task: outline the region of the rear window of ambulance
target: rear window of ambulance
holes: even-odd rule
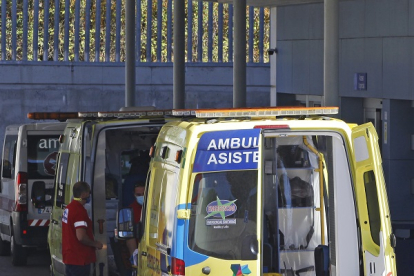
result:
[[[28,135],[28,153],[27,157],[28,177],[30,179],[53,179],[55,174],[56,162],[57,155],[59,148],[59,135]]]

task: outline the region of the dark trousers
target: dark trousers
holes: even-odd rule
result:
[[[84,265],[74,265],[66,264],[65,267],[65,272],[66,276],[89,276],[90,274],[90,264]]]

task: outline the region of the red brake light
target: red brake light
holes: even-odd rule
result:
[[[172,264],[171,271],[172,275],[185,275],[185,262],[183,260],[172,257]]]
[[[15,210],[18,212],[27,211],[27,183],[28,179],[27,177],[27,173],[23,172],[19,172],[17,175],[16,188],[16,205]]]
[[[27,184],[27,173],[21,172],[20,171],[17,175],[17,184]]]

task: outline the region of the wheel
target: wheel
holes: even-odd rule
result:
[[[2,240],[1,235],[0,236],[0,256],[6,256],[10,255],[10,243],[6,241]]]
[[[20,245],[16,243],[14,235],[14,233],[12,233],[11,240],[11,250],[12,264],[15,266],[23,266],[27,264],[27,250]]]

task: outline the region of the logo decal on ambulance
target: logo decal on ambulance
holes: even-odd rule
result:
[[[206,221],[206,225],[211,226],[227,225],[232,224],[236,224],[236,219],[227,219],[225,218],[232,215],[237,211],[237,207],[235,203],[234,203],[236,200],[231,201],[227,200],[220,200],[217,196],[217,200],[209,203],[206,207],[206,211],[208,215],[204,218],[213,218],[211,219],[207,219]]]
[[[43,163],[44,168],[44,172],[49,175],[55,175],[56,163],[57,156],[58,152],[52,152],[46,157]]]
[[[233,272],[233,276],[240,276],[247,275],[251,274],[251,272],[249,268],[248,269],[248,265],[233,264],[231,265],[231,269]]]

